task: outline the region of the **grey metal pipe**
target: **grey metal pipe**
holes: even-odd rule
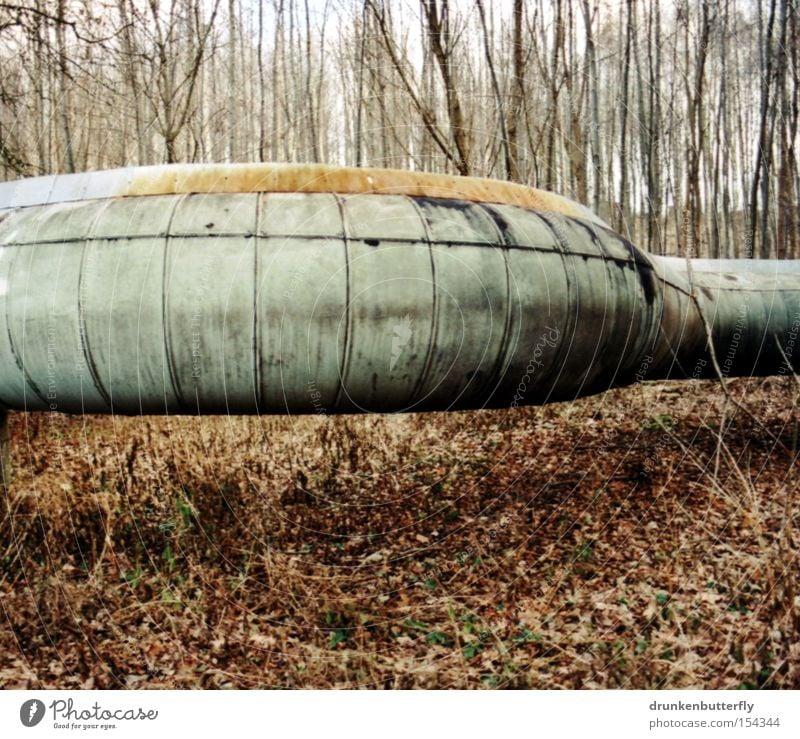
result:
[[[378,170],[352,170],[332,167],[199,165],[146,168],[32,179],[0,184],[0,330],[0,408],[82,413],[329,413],[406,411],[527,405],[574,398],[645,379],[710,376],[707,328],[722,372],[731,376],[787,372],[784,356],[797,368],[795,345],[800,324],[800,264],[791,261],[772,271],[750,270],[751,262],[723,266],[661,258],[642,252],[581,206],[557,196],[506,183]]]

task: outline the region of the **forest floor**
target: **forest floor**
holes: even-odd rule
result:
[[[650,383],[570,403],[512,411],[364,417],[164,418],[76,417],[16,414],[12,418],[14,478],[0,510],[0,688],[436,687],[629,688],[800,688],[800,491],[798,487],[798,390],[791,377],[729,381],[730,401],[716,382]]]

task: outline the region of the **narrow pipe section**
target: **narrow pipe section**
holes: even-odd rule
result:
[[[782,374],[800,367],[800,264],[793,262],[682,260],[647,255],[579,206],[556,196],[535,200],[514,189],[515,202],[504,202],[490,181],[452,183],[452,191],[476,197],[443,197],[441,178],[426,188],[423,174],[392,191],[390,174],[371,169],[360,181],[326,170],[332,192],[288,191],[299,175],[281,184],[263,169],[259,187],[250,168],[235,192],[230,168],[207,167],[188,178],[186,169],[126,170],[124,192],[117,173],[39,179],[39,191],[28,180],[0,186],[0,409],[83,413],[319,413],[388,412],[519,406],[565,400],[648,379],[710,377],[718,368],[725,376]],[[103,197],[100,184],[116,183]],[[213,191],[213,175],[226,184]],[[387,187],[376,193],[375,178]]]

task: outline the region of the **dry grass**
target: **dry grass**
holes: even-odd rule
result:
[[[754,416],[732,410],[714,383],[646,385],[568,404],[516,411],[352,418],[79,418],[21,414],[13,417],[15,478],[0,513],[0,687],[534,687],[673,688],[800,687],[800,618],[796,390],[789,377],[729,384]]]

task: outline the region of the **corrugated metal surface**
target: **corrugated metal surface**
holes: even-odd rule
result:
[[[36,199],[24,181],[0,216],[0,404],[11,409],[135,413],[324,413],[420,410],[532,404],[575,397],[633,381],[671,376],[707,376],[711,371],[700,307],[712,326],[718,359],[727,375],[781,372],[781,349],[791,357],[800,320],[800,275],[795,268],[770,273],[720,272],[701,262],[690,277],[683,262],[647,256],[594,219],[578,218],[561,211],[415,195],[269,192],[171,193],[106,197],[13,207]],[[49,201],[59,182],[50,182]]]

